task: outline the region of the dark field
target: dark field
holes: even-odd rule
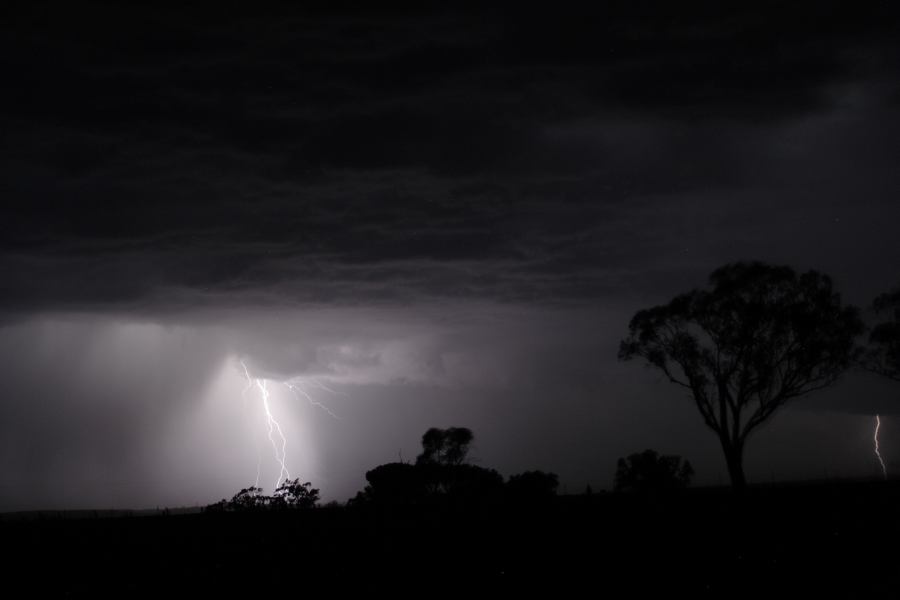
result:
[[[577,592],[593,596],[656,593],[724,597],[746,594],[771,596],[823,594],[832,597],[894,596],[900,588],[897,543],[900,526],[900,483],[854,483],[752,488],[740,500],[725,490],[695,490],[667,499],[601,493],[590,496],[560,496],[551,504],[527,506],[434,507],[398,510],[367,508],[327,508],[263,514],[190,514],[158,516],[5,519],[0,526],[4,549],[5,588],[20,582],[41,594],[85,596],[203,593],[301,596],[319,590],[332,593],[344,590],[429,595],[448,593]]]

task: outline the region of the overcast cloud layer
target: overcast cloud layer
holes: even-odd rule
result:
[[[328,498],[346,498],[364,485],[364,470],[388,460],[415,456],[418,437],[430,425],[468,425],[475,430],[480,463],[509,473],[534,467],[557,471],[571,490],[608,485],[616,457],[648,447],[684,454],[696,464],[701,482],[718,483],[724,475],[714,441],[688,403],[650,371],[614,359],[631,313],[703,282],[711,268],[738,259],[760,259],[830,272],[848,299],[861,305],[899,282],[900,49],[892,15],[857,10],[853,15],[821,3],[770,17],[758,9],[705,19],[609,9],[594,15],[504,14],[268,12],[168,12],[153,8],[34,6],[4,19],[0,44],[5,93],[0,98],[0,192],[5,207],[0,225],[0,377],[9,387],[0,404],[0,466],[6,474],[0,508],[208,502],[233,492],[256,473],[257,405],[242,396],[241,358],[258,377],[326,379],[337,394],[318,389],[338,416],[286,396],[278,401],[295,434],[291,456],[299,476],[316,479]],[[783,413],[749,450],[751,476],[758,478],[870,475],[868,414],[896,412],[894,388],[858,375],[833,392]]]

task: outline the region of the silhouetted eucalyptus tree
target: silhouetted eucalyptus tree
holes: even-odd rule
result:
[[[872,328],[869,338],[869,347],[865,355],[864,365],[867,369],[896,381],[900,382],[900,288],[895,291],[883,294],[874,300],[873,307],[877,315],[887,317]]]
[[[294,479],[286,479],[276,490],[273,497],[270,500],[270,505],[276,508],[314,508],[318,502],[319,498],[319,490],[311,487],[311,482],[300,483],[299,478]]]
[[[470,429],[462,427],[451,427],[447,429],[432,428],[428,429],[422,438],[423,452],[417,458],[417,464],[459,465],[465,461],[474,435]]]
[[[621,343],[619,358],[625,360],[640,357],[661,370],[670,381],[689,391],[706,424],[716,433],[723,449],[732,485],[737,491],[746,487],[743,460],[746,437],[788,401],[833,384],[852,362],[856,353],[854,339],[864,330],[856,308],[842,303],[829,277],[813,270],[799,275],[791,267],[739,262],[720,267],[710,275],[710,290],[697,290],[678,296],[666,304],[637,312],[629,326],[630,335]]]

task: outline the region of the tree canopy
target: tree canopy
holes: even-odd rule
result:
[[[289,479],[285,480],[275,491],[273,496],[271,502],[276,508],[311,508],[315,507],[319,499],[319,490],[311,487],[311,482],[300,483],[299,477],[293,480]]]
[[[865,355],[864,364],[866,368],[890,379],[900,382],[900,288],[891,292],[880,295],[872,304],[876,314],[883,319],[871,329],[869,337],[869,346]]]
[[[417,458],[417,463],[447,465],[460,465],[466,460],[471,442],[474,436],[470,429],[463,427],[451,427],[446,429],[434,428],[429,428],[423,436],[422,441],[423,452]]]
[[[242,489],[229,500],[224,499],[206,507],[207,512],[240,512],[287,509],[305,509],[314,508],[319,500],[319,490],[311,487],[311,482],[300,483],[299,479],[287,479],[281,483],[272,496],[263,495],[263,488],[252,486]]]
[[[757,262],[737,262],[716,269],[709,278],[711,289],[694,290],[677,296],[666,304],[637,312],[630,322],[628,337],[621,342],[619,357],[623,360],[641,358],[664,373],[670,382],[688,391],[704,421],[720,438],[733,487],[744,488],[743,453],[746,438],[788,401],[832,385],[851,364],[856,356],[855,338],[864,330],[857,308],[844,304],[828,276],[812,270],[798,275],[792,268]]]

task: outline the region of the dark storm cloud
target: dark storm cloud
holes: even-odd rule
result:
[[[351,15],[286,9],[254,15],[97,6],[13,13],[4,27],[2,54],[7,91],[2,101],[3,147],[3,304],[10,309],[113,305],[156,306],[176,297],[268,298],[304,303],[454,296],[547,302],[593,298],[623,284],[622,275],[638,268],[642,251],[654,256],[680,232],[645,228],[642,210],[695,202],[684,195],[780,185],[784,133],[799,122],[839,110],[853,92],[893,128],[898,120],[890,104],[898,51],[887,20],[876,14],[789,10],[772,19],[751,11],[698,19],[637,9],[608,9],[576,18],[570,15],[429,12]],[[804,138],[797,143],[804,153],[830,146]],[[855,125],[867,133],[877,126],[867,119]],[[897,189],[894,177],[876,193]],[[793,161],[822,165],[815,157]]]

